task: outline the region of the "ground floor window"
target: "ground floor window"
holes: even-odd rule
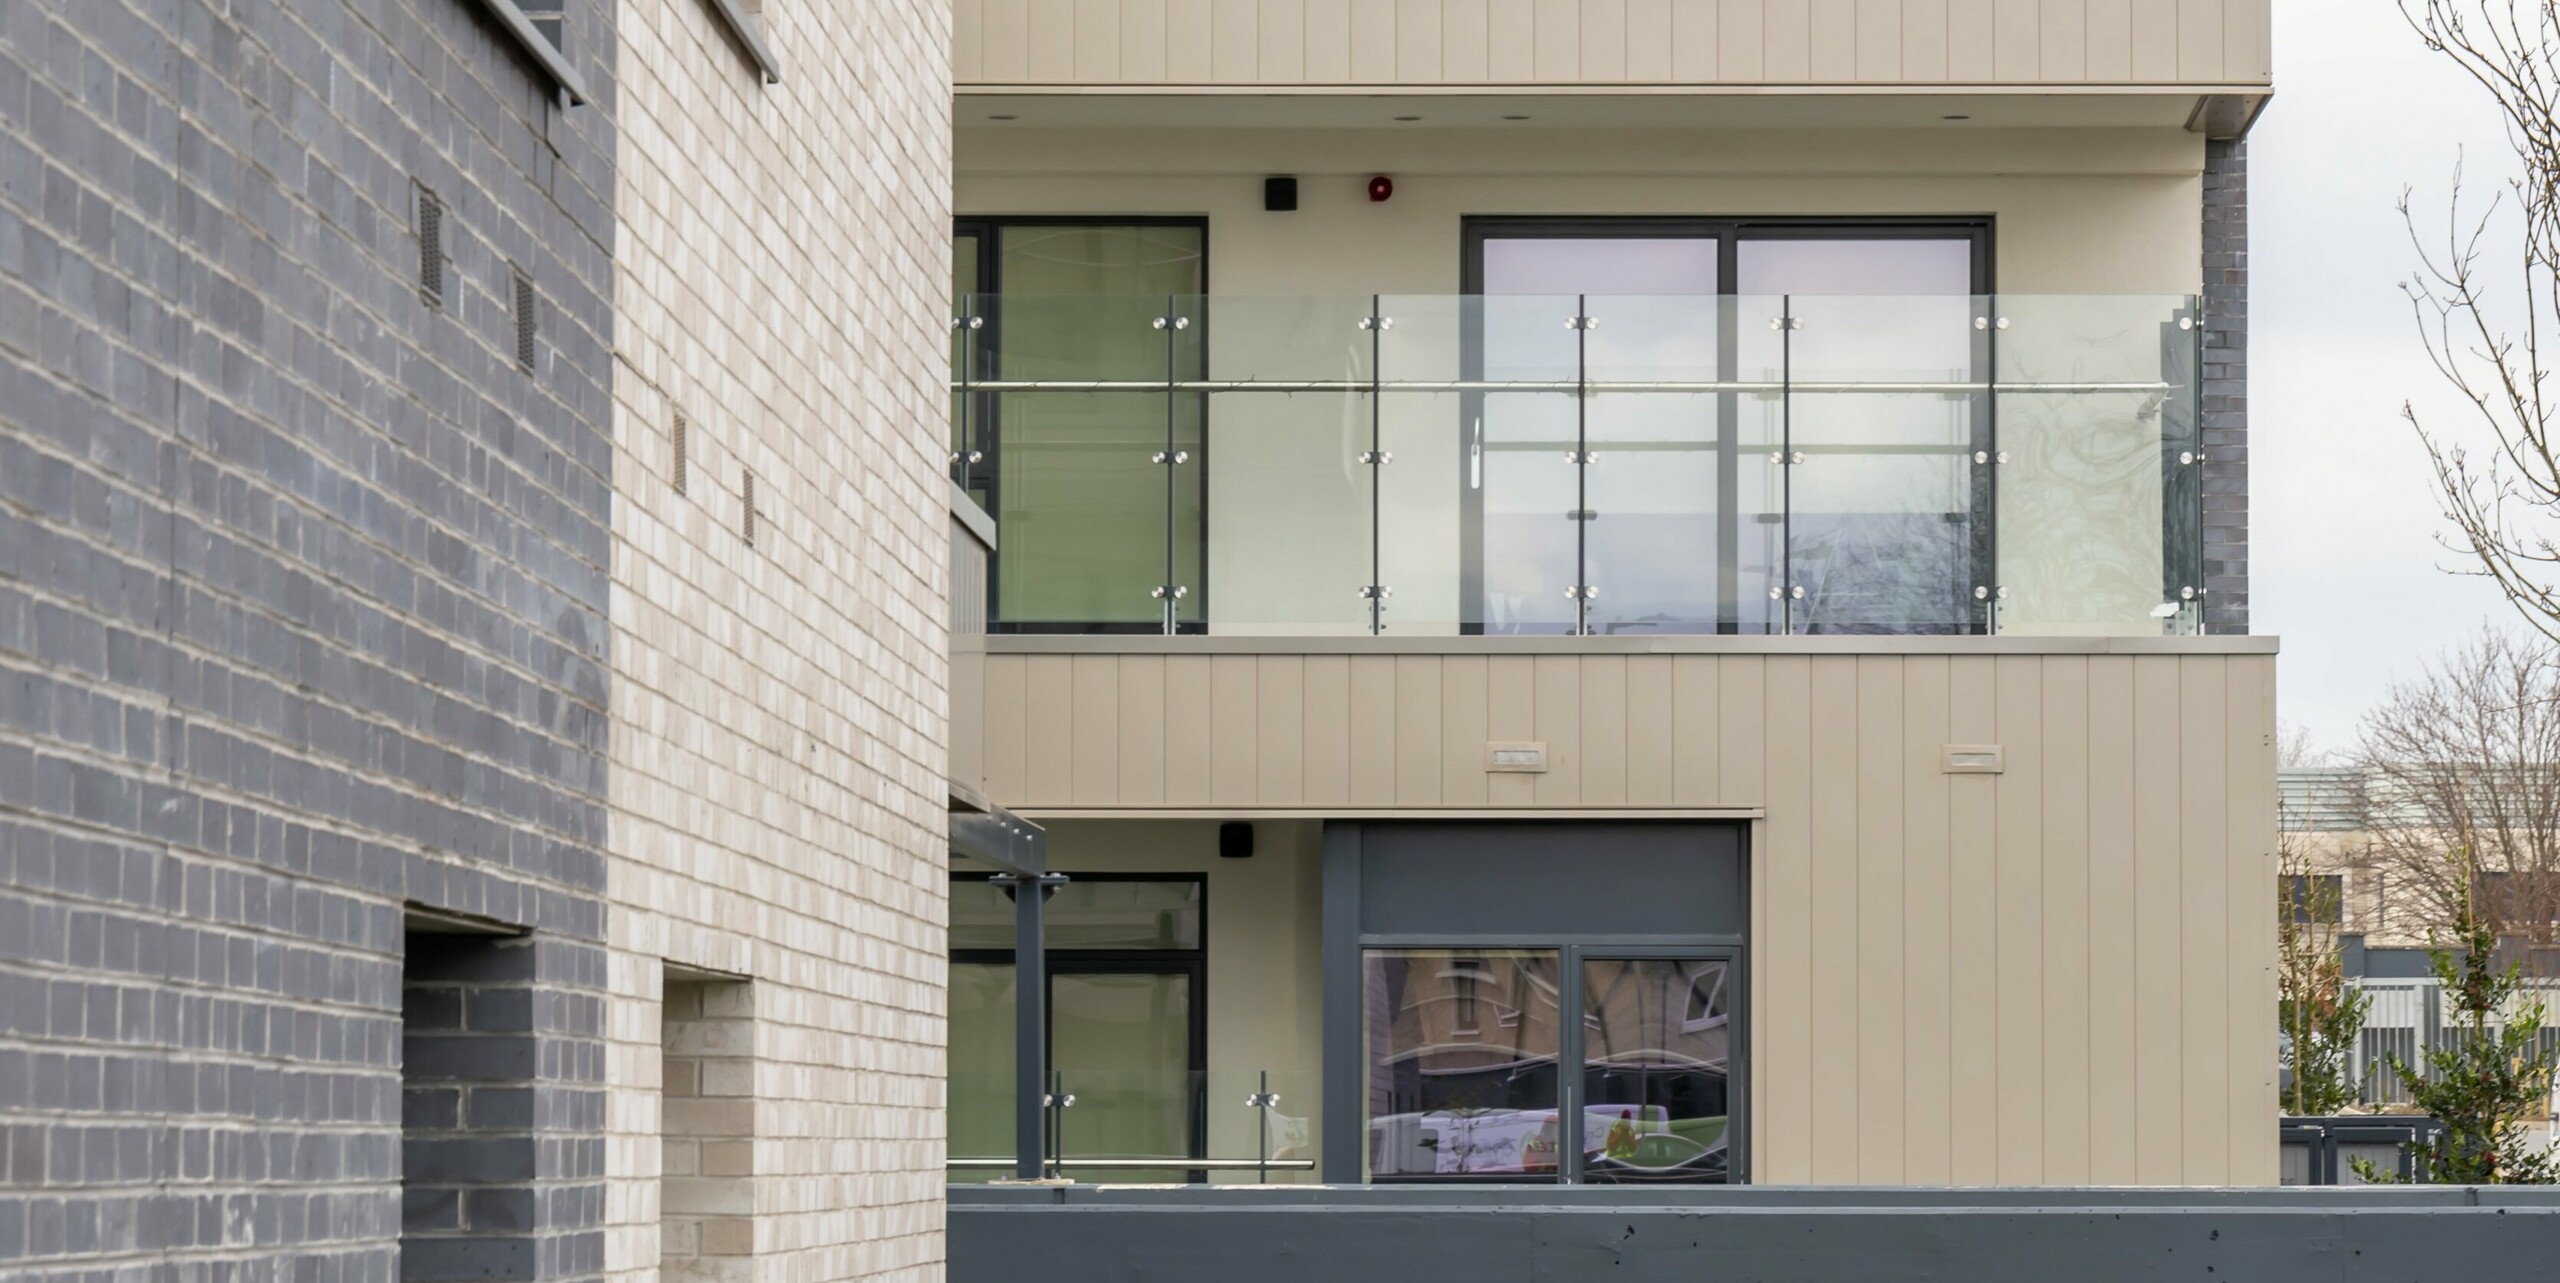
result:
[[[1732,1080],[1731,954],[1703,950],[1634,956],[1600,943],[1546,949],[1404,948],[1364,950],[1369,1176],[1376,1180],[1503,1180],[1568,1178],[1596,1182],[1723,1182],[1731,1173],[1727,1142],[1736,1094]]]

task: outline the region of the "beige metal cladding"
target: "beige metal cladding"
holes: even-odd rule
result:
[[[2271,80],[2271,0],[958,0],[954,43],[956,79],[962,89],[1174,86],[1268,91],[1296,86],[1963,86],[1999,87],[2262,86]]]
[[[2273,644],[2261,638],[2034,643],[1989,639],[1777,639],[1754,646],[1607,649],[1600,638],[1528,654],[1481,639],[1395,653],[1273,642],[1256,653],[1187,653],[1175,643],[1087,650],[1098,639],[1001,639],[986,660],[985,740],[991,796],[1034,814],[1731,814],[1752,819],[1755,1178],[1773,1183],[2265,1185],[2275,1182]],[[1544,773],[1488,772],[1487,743],[1545,743]],[[1999,771],[1949,771],[1949,747],[2001,749]]]

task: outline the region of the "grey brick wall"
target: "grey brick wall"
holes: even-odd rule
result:
[[[598,101],[565,110],[474,0],[0,0],[0,1278],[333,1279],[385,1283],[400,1275],[404,906],[419,905],[527,928],[529,1037],[538,1053],[521,1123],[533,1176],[485,1212],[527,1221],[525,1273],[563,1279],[601,1271],[603,909],[612,195],[612,0],[568,0],[564,44]],[[452,259],[442,307],[420,300],[411,182],[444,197]],[[515,365],[510,264],[542,291],[540,360],[529,375]]]
[[[2204,348],[2201,429],[2206,458],[2202,480],[2205,622],[2209,632],[2243,634],[2249,631],[2247,367],[2248,343],[2248,257],[2247,144],[2244,139],[2207,142],[2203,207]]]

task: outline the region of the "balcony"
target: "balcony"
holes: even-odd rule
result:
[[[990,589],[990,631],[1334,636],[1877,635],[2163,636],[2201,631],[2200,305],[2183,296],[984,296],[962,297],[954,311],[952,469],[1002,531]]]

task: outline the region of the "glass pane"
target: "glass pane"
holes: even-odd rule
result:
[[[1202,883],[1195,881],[1072,880],[1056,888],[1043,907],[1044,942],[1049,950],[1108,949],[1161,950],[1196,950],[1202,946]],[[979,880],[954,880],[951,899],[950,947],[955,950],[1013,950],[1015,942],[1015,906],[1006,888]]]
[[[1464,378],[1471,381],[1468,497],[1478,515],[1474,561],[1460,573],[1478,587],[1461,602],[1463,621],[1487,634],[1553,634],[1574,632],[1580,617],[1577,600],[1567,594],[1581,584],[1581,542],[1587,507],[1572,454],[1580,449],[1577,398],[1581,333],[1570,326],[1582,302],[1571,295],[1463,298],[1468,345]]]
[[[976,331],[970,325],[980,266],[980,239],[974,235],[957,235],[953,242],[953,322],[950,360],[954,384],[976,378]],[[975,407],[956,388],[951,395],[951,450],[955,457],[952,464],[953,478],[967,488],[971,479],[967,453],[977,447],[978,425],[972,422]]]
[[[1404,296],[1380,298],[1379,307],[1388,327],[1379,334],[1379,368],[1384,387],[1378,409],[1382,447],[1393,460],[1377,470],[1379,582],[1390,591],[1381,614],[1384,632],[1401,635],[1455,635],[1465,620],[1477,617],[1470,567],[1481,554],[1477,541],[1484,481],[1482,397],[1460,389],[1468,368],[1469,335],[1481,326],[1482,302],[1447,296]]]
[[[1783,297],[1754,295],[1732,299],[1735,378],[1748,389],[1733,396],[1737,443],[1735,518],[1737,578],[1734,607],[1735,631],[1746,635],[1785,633],[1788,615],[1785,593],[1787,469],[1776,460],[1786,443],[1785,336],[1781,331],[1787,304]]]
[[[2168,493],[2190,465],[2178,459],[2192,397],[2194,311],[2187,299],[2151,297],[2001,297],[1993,304],[2004,327],[1996,331],[1998,446],[2005,458],[1998,471],[1998,583],[2006,594],[1998,616],[2002,632],[2126,635],[2160,632],[2183,613],[2175,569],[2169,562]]]
[[[1476,949],[1369,950],[1364,957],[1367,1086],[1363,1106],[1372,1178],[1551,1175],[1557,1169],[1557,1050],[1558,956],[1555,952]]]
[[[1726,1181],[1729,1174],[1729,1122],[1733,1114],[1728,1072],[1733,1036],[1725,961],[1704,959],[1585,960],[1582,967],[1584,1023],[1583,1092],[1585,1176],[1594,1183]]]
[[[1737,244],[1737,292],[1744,295],[1815,294],[1862,296],[1917,295],[1964,296],[1974,292],[1973,240],[1966,238],[1811,238],[1777,239],[1745,238]]]
[[[1206,615],[1213,631],[1264,635],[1355,634],[1369,631],[1369,604],[1359,591],[1372,580],[1372,468],[1360,461],[1372,447],[1371,355],[1370,295],[1325,297],[1220,297],[1184,301],[1182,310],[1205,318],[1209,340],[1208,449],[1210,582],[1216,587]]]
[[[1713,296],[1719,292],[1719,239],[1711,237],[1620,236],[1487,238],[1482,247],[1482,293],[1489,295],[1636,295]]]
[[[1965,297],[1797,297],[1788,303],[1797,324],[1787,332],[1789,476],[1787,494],[1790,596],[1796,633],[1940,634],[1972,631],[1982,612],[1975,602],[1976,439],[1981,408],[1974,301]]]
[[[1214,1158],[1242,1160],[1266,1158],[1275,1163],[1316,1164],[1310,1168],[1234,1169],[1207,1173],[1212,1183],[1319,1183],[1321,1153],[1320,1072],[1270,1068],[1249,1063],[1237,1066],[1211,1066],[1204,1078],[1208,1120],[1208,1154]],[[1268,1093],[1268,1108],[1256,1102]]]
[[[1021,628],[1162,625],[1163,608],[1155,592],[1174,574],[1197,611],[1202,473],[1169,468],[1155,459],[1170,447],[1198,455],[1200,414],[1196,395],[1155,390],[1171,378],[1199,376],[1197,334],[1166,327],[1169,298],[1198,293],[1204,266],[1198,226],[1019,225],[999,228],[997,274],[1003,295],[984,301],[981,371],[1003,388],[990,418],[999,461],[995,515],[1007,536],[997,554],[996,617]]]
[[[950,969],[948,1044],[949,1155],[954,1158],[1013,1158],[1016,1152],[1015,1047],[1015,969],[1009,964],[954,963]],[[1013,1177],[1012,1169],[952,1168],[950,1179],[957,1184]]]
[[[1725,478],[1738,476],[1742,461],[1720,442],[1721,394],[1680,388],[1718,383],[1731,302],[1710,296],[1592,295],[1583,303],[1595,326],[1585,335],[1587,375],[1594,393],[1584,401],[1586,461],[1582,482],[1589,512],[1585,548],[1588,582],[1597,591],[1587,610],[1593,634],[1716,632],[1725,569],[1720,554],[1727,533],[1720,518]]]
[[[1097,1183],[1180,1182],[1188,1179],[1186,1169],[1074,1171],[1073,1158],[1193,1157],[1194,1077],[1190,1069],[1190,976],[1183,974],[1068,974],[1051,976],[1051,1066],[1074,1104],[1059,1112],[1059,1151],[1070,1172]]]

